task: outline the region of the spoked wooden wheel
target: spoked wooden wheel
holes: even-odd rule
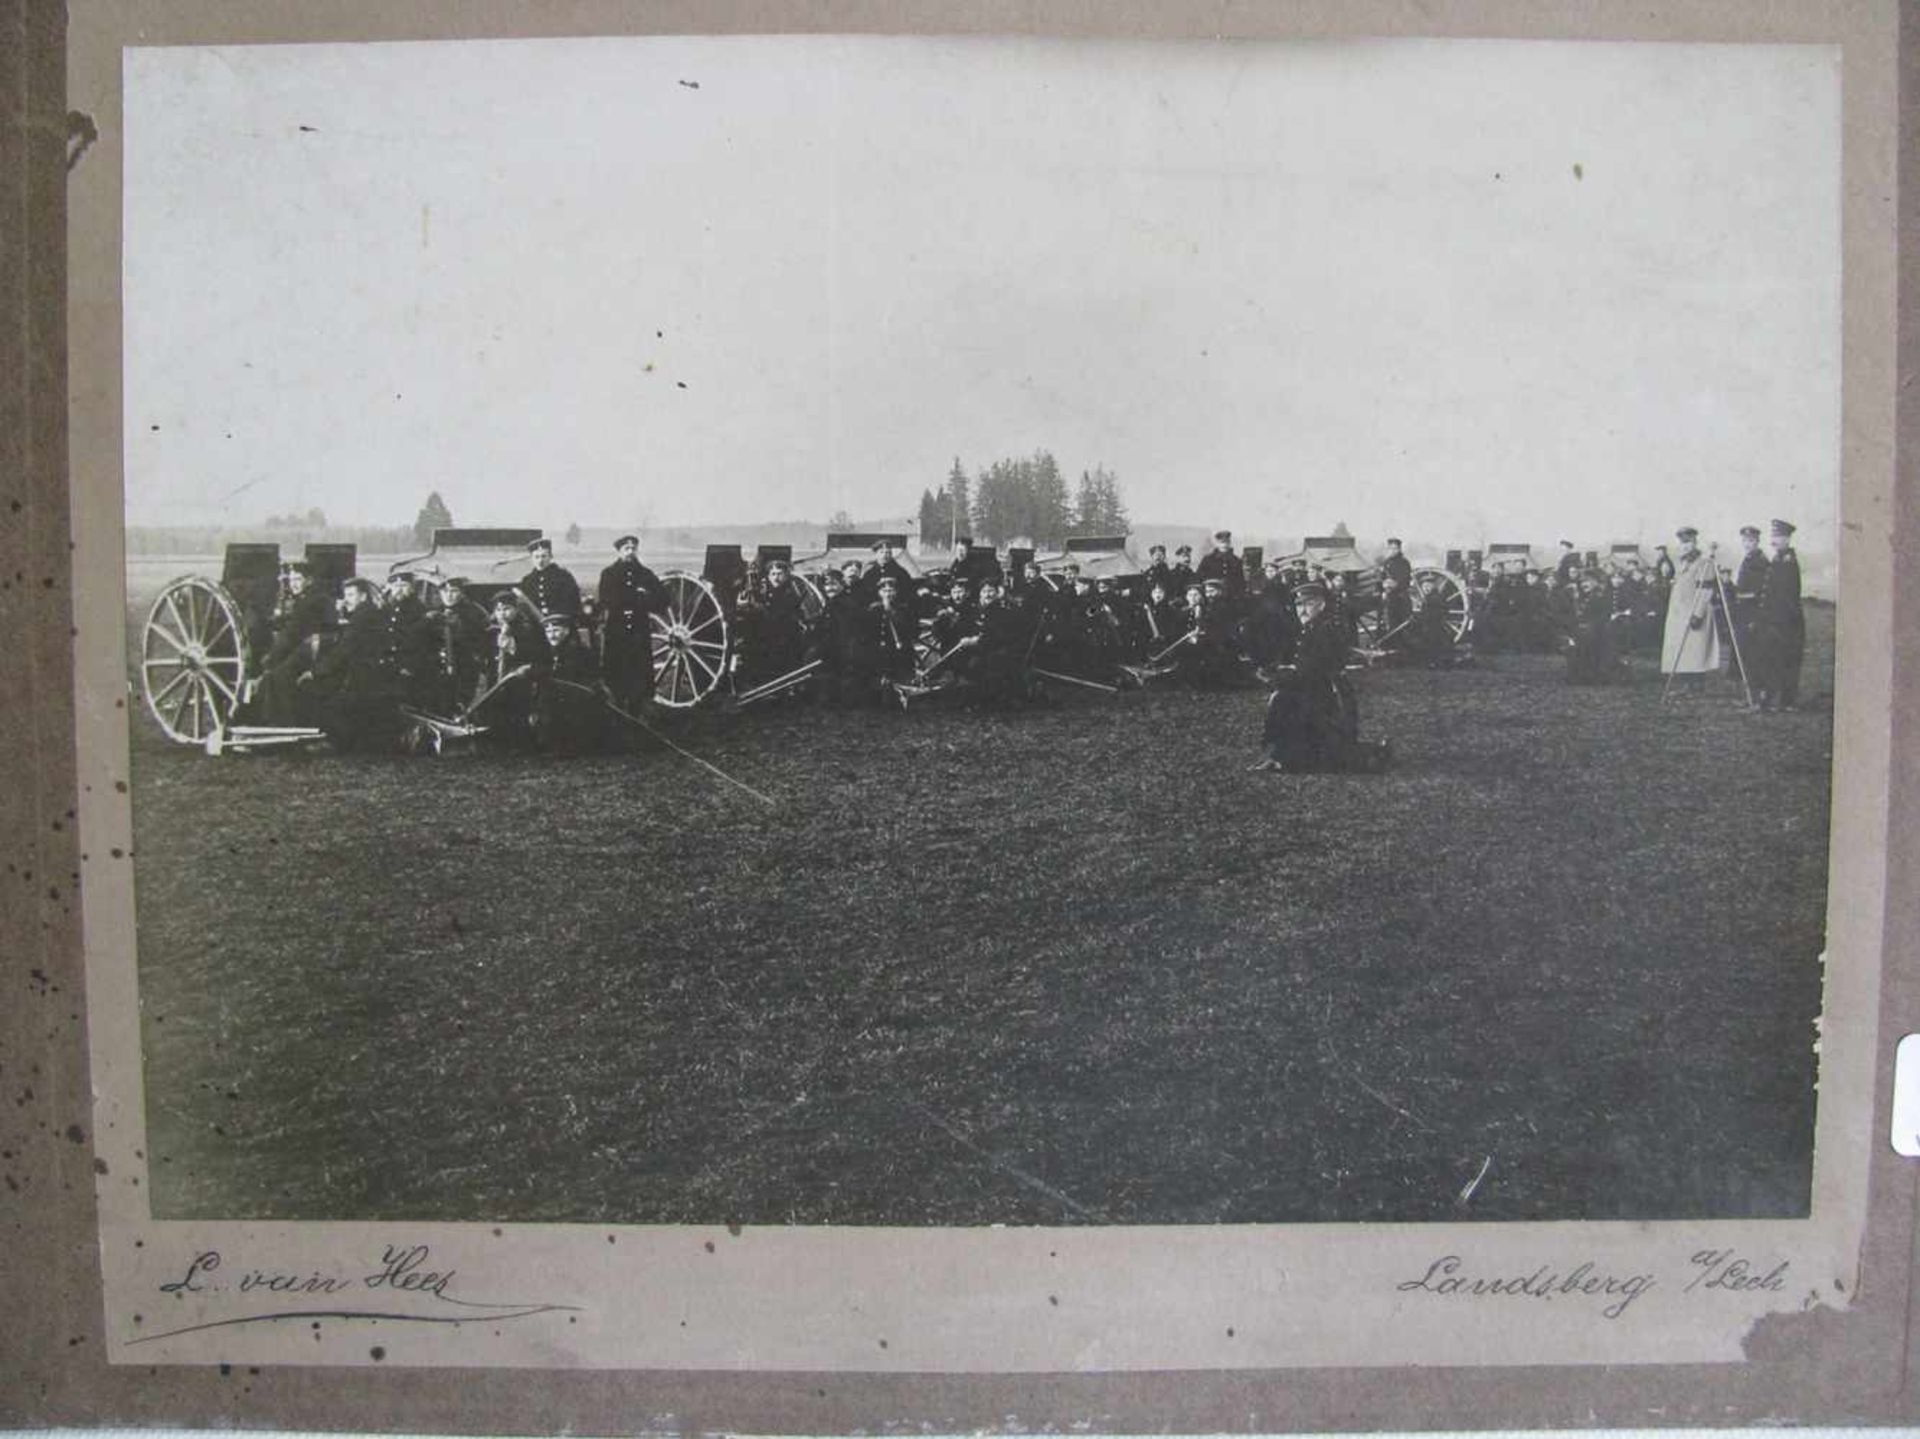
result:
[[[662,582],[670,598],[665,610],[652,614],[652,648],[655,678],[655,702],[668,708],[689,708],[699,703],[719,687],[728,663],[728,624],[719,600],[710,587],[692,575],[676,571],[663,576]]]
[[[1471,608],[1468,588],[1459,578],[1440,568],[1421,568],[1414,571],[1414,595],[1419,596],[1425,594],[1425,582],[1430,577],[1437,582],[1435,594],[1446,610],[1449,630],[1456,644],[1464,638],[1471,620]]]
[[[185,744],[204,744],[210,734],[227,725],[239,704],[250,669],[249,647],[239,606],[220,584],[197,577],[187,577],[171,582],[155,600],[144,626],[141,661],[143,694],[149,711],[171,740]]]
[[[800,600],[803,620],[810,624],[824,612],[826,602],[823,591],[811,577],[796,572],[791,575],[791,581]]]

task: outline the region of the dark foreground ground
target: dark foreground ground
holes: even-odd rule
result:
[[[1832,611],[1812,611],[1808,714],[1751,718],[1722,701],[1662,707],[1657,679],[1608,692],[1568,690],[1557,661],[1513,656],[1450,674],[1378,673],[1361,679],[1367,730],[1393,738],[1400,764],[1388,777],[1252,777],[1261,695],[1086,696],[1023,715],[755,713],[676,728],[683,742],[781,803],[770,811],[667,752],[608,759],[209,757],[172,748],[136,717],[136,834],[149,1136],[155,1216],[881,1224],[1656,1218],[1802,1215],[1809,1193],[1828,809]]]

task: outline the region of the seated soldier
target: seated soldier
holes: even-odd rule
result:
[[[555,615],[545,618],[542,629],[548,653],[545,663],[536,663],[530,674],[531,692],[528,712],[534,740],[542,748],[561,753],[580,753],[599,748],[608,737],[608,712],[597,687],[599,675],[592,650],[582,641],[571,617]]]
[[[384,631],[383,658],[400,703],[415,704],[431,703],[435,696],[437,667],[438,629],[417,593],[415,577],[411,572],[397,571],[388,577],[386,597],[380,612]]]
[[[767,563],[764,580],[743,602],[740,614],[747,660],[745,682],[748,688],[773,681],[802,667],[806,663],[807,631],[803,602],[797,585],[792,583],[790,562],[776,557]]]
[[[1389,745],[1360,741],[1357,697],[1344,672],[1349,647],[1330,615],[1326,589],[1311,583],[1295,592],[1300,634],[1293,663],[1266,671],[1274,686],[1268,701],[1263,729],[1264,757],[1251,767],[1257,772],[1290,773],[1329,771],[1380,772],[1390,761]]]
[[[1577,604],[1574,623],[1567,651],[1567,682],[1578,685],[1597,685],[1610,683],[1621,676],[1615,640],[1612,596],[1597,574],[1587,570],[1577,580]]]
[[[1239,650],[1254,665],[1284,663],[1290,659],[1298,630],[1292,587],[1288,582],[1281,561],[1273,560],[1265,566],[1266,580],[1239,626]]]
[[[251,703],[241,711],[268,725],[291,726],[300,723],[298,683],[316,661],[320,638],[332,631],[336,622],[335,606],[325,593],[312,584],[307,564],[296,560],[285,567],[284,589],[273,610],[270,645],[261,662],[262,675],[255,685]]]
[[[1416,607],[1407,631],[1408,640],[1406,652],[1413,661],[1431,669],[1449,666],[1455,658],[1455,641],[1449,612],[1439,577],[1430,571],[1422,574],[1416,582]]]
[[[928,635],[932,656],[927,669],[922,675],[923,680],[937,683],[957,680],[957,673],[951,667],[950,657],[961,640],[973,631],[974,609],[968,585],[964,580],[954,580],[949,584],[946,600],[934,614],[928,626]]]
[[[395,742],[401,729],[399,707],[402,699],[398,676],[389,658],[388,631],[374,585],[356,577],[345,582],[340,603],[342,618],[335,641],[321,652],[311,669],[298,681],[301,692],[299,707],[303,720],[322,729],[343,749],[378,748]]]
[[[953,664],[973,703],[996,704],[1032,698],[1028,661],[1034,630],[1030,617],[1007,601],[1002,587],[990,578],[981,582],[978,604],[970,619],[968,631],[957,642],[958,650]]]
[[[1221,611],[1223,607],[1200,583],[1188,586],[1186,598],[1187,631],[1184,644],[1170,656],[1181,679],[1195,688],[1221,688],[1228,684],[1239,662],[1229,643]]]
[[[822,663],[815,695],[823,705],[841,705],[849,702],[860,630],[865,607],[850,591],[848,584],[840,571],[828,570],[821,579],[825,607],[815,626],[810,653]]]
[[[431,704],[437,713],[460,714],[484,686],[490,639],[488,613],[469,597],[465,579],[454,575],[443,580],[438,588],[438,610],[433,616],[436,625],[438,654],[436,695]]]
[[[495,596],[493,604],[492,651],[488,686],[470,708],[471,717],[513,742],[531,742],[535,681],[551,667],[551,652],[542,623],[513,590],[503,590]]]

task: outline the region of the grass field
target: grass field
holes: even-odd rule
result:
[[[779,712],[691,717],[675,738],[780,803],[771,811],[668,752],[569,760],[479,754],[430,760],[316,754],[214,759],[166,744],[143,713],[135,716],[136,847],[150,1157],[155,1216],[897,1224],[1650,1218],[1801,1215],[1808,1206],[1831,754],[1831,710],[1752,718],[1723,701],[1662,707],[1657,679],[1603,692],[1568,689],[1557,660],[1506,656],[1452,673],[1378,672],[1360,680],[1367,732],[1394,740],[1398,767],[1386,777],[1252,777],[1263,696],[1150,693],[1006,715]],[[1830,693],[1833,613],[1814,609],[1805,688]]]

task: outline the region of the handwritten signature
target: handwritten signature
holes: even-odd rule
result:
[[[315,1269],[300,1271],[266,1266],[230,1267],[219,1250],[197,1252],[177,1277],[157,1285],[158,1291],[178,1297],[190,1295],[300,1295],[335,1299],[338,1307],[289,1309],[275,1308],[143,1334],[130,1343],[144,1343],[200,1330],[287,1320],[385,1320],[410,1323],[449,1324],[508,1321],[548,1313],[576,1310],[578,1306],[539,1302],[509,1303],[476,1301],[452,1293],[458,1270],[432,1267],[430,1246],[422,1245],[384,1246],[378,1264],[346,1272]],[[368,1295],[365,1305],[376,1305],[382,1296],[417,1295],[461,1312],[389,1310],[354,1305],[354,1297]]]
[[[1398,1282],[1397,1291],[1448,1296],[1522,1298],[1545,1300],[1560,1298],[1608,1301],[1598,1311],[1605,1319],[1618,1320],[1635,1301],[1658,1285],[1653,1271],[1614,1272],[1588,1259],[1566,1268],[1545,1262],[1529,1272],[1479,1273],[1469,1268],[1461,1256],[1450,1253],[1432,1261],[1423,1275]],[[1692,1278],[1678,1289],[1681,1294],[1710,1291],[1744,1292],[1785,1290],[1789,1264],[1783,1259],[1769,1268],[1729,1248],[1696,1251],[1687,1259]]]

